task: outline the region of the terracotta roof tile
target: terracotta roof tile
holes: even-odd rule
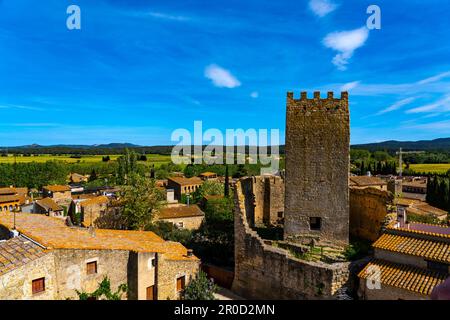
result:
[[[59,211],[63,211],[64,209],[60,206],[52,199],[47,197],[48,198],[46,198],[39,200],[36,201],[36,204],[40,206],[46,210]]]
[[[44,186],[43,189],[46,189],[52,192],[64,192],[69,191],[71,190],[69,186],[65,185],[51,185],[47,186]]]
[[[87,200],[80,202],[80,204],[82,207],[86,207],[91,205],[102,204],[107,204],[109,201],[108,197],[104,196],[99,196],[97,197],[91,198]]]
[[[3,242],[0,242],[0,275],[12,270],[25,264],[29,262],[45,255],[48,251],[22,236],[18,236]]]
[[[446,263],[450,263],[450,243],[441,242],[430,240],[391,234],[383,234],[373,245],[374,248],[416,256],[419,256],[427,259]]]
[[[198,260],[195,256],[188,257],[186,248],[182,244],[165,241],[154,233],[149,231],[134,231],[124,230],[96,229],[92,232],[86,228],[68,227],[62,219],[48,216],[33,214],[21,213],[16,215],[16,229],[21,233],[29,237],[50,249],[80,249],[103,250],[123,250],[141,252],[157,252],[167,254],[171,259],[182,260]],[[13,225],[13,214],[9,213],[2,213],[0,216],[0,224],[1,224],[11,229]]]
[[[204,212],[196,205],[192,205],[188,206],[185,206],[167,207],[160,210],[158,214],[158,218],[163,219],[180,218],[185,217],[204,216]]]
[[[169,182],[171,180],[176,183],[180,185],[199,185],[203,183],[203,182],[204,181],[197,177],[188,178],[180,177],[172,177],[168,178]]]
[[[348,179],[350,179],[350,185],[363,186],[382,185],[387,185],[387,182],[378,177],[368,176],[352,176]]]
[[[358,275],[359,278],[366,279],[371,277],[371,272],[378,269],[381,274],[380,282],[385,285],[399,288],[425,295],[430,295],[434,287],[442,282],[446,279],[447,275],[433,271],[418,268],[407,265],[393,263],[382,260],[373,260],[372,262],[368,263]]]

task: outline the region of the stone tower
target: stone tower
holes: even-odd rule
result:
[[[310,243],[314,239],[320,243],[343,245],[348,244],[349,230],[349,145],[350,141],[349,124],[348,92],[342,92],[340,99],[333,98],[333,92],[328,92],[326,99],[322,99],[319,92],[314,92],[314,99],[307,99],[307,92],[302,92],[300,99],[294,99],[292,92],[288,92],[287,97],[285,150],[286,154],[284,240],[306,243]]]

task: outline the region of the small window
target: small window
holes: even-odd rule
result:
[[[310,230],[321,230],[321,218],[319,217],[310,217]]]
[[[92,261],[94,262],[88,262],[87,265],[87,273],[88,275],[92,274],[96,274],[97,272],[97,261]]]
[[[46,291],[45,290],[45,278],[41,278],[33,280],[32,281],[32,294],[35,294]]]
[[[176,226],[179,228],[183,228],[184,227],[184,223],[183,222],[180,222],[176,223]]]
[[[185,288],[185,276],[183,276],[178,278],[177,279],[176,284],[177,288],[177,292],[180,292],[184,290]]]
[[[282,218],[283,216],[283,212],[281,211],[279,212],[278,213],[278,218]]]

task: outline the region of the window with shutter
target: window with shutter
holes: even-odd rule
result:
[[[41,278],[33,280],[32,281],[32,294],[36,294],[45,291],[45,278]]]
[[[177,291],[179,292],[184,290],[185,286],[185,276],[183,276],[178,278],[177,279]]]
[[[95,261],[87,263],[87,272],[88,276],[90,274],[96,274],[97,272],[97,261]]]

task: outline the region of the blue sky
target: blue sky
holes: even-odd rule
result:
[[[286,91],[294,91],[298,97],[301,90],[339,91],[349,89],[351,114],[351,143],[375,142],[392,139],[401,140],[429,139],[450,136],[450,21],[446,14],[450,9],[449,1],[370,1],[354,0],[270,1],[260,0],[192,1],[49,0],[45,1],[0,0],[0,145],[9,146],[28,144],[94,144],[116,142],[129,142],[144,145],[171,144],[170,137],[172,130],[179,128],[193,129],[193,120],[202,120],[204,129],[249,128],[278,128],[284,138]],[[366,8],[375,3],[381,8],[381,30],[369,30],[365,27],[368,16]],[[67,30],[67,6],[75,4],[81,8],[81,30]]]

